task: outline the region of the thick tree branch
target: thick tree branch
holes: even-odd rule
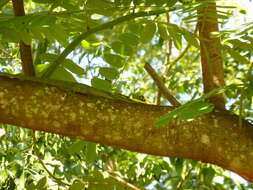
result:
[[[167,88],[162,80],[157,74],[154,70],[149,63],[146,62],[144,66],[144,67],[149,74],[155,82],[164,97],[174,106],[180,106],[181,104],[177,100]]]
[[[203,77],[204,93],[207,93],[217,88],[222,88],[225,84],[224,80],[224,76],[222,56],[220,45],[220,38],[211,37],[211,32],[219,32],[218,23],[217,18],[213,16],[215,14],[217,14],[215,1],[209,2],[208,6],[201,9],[198,13],[200,15],[198,19],[198,25],[200,41],[201,53],[202,77]],[[225,109],[225,99],[224,94],[220,94],[210,98],[210,102],[211,102],[217,107],[221,109]],[[208,0],[198,0],[199,2],[203,2]],[[208,17],[208,13],[212,15]]]
[[[54,133],[76,138],[144,153],[156,155],[183,158],[187,158],[215,164],[235,172],[250,181],[253,181],[253,126],[244,120],[239,127],[239,117],[231,114],[225,111],[216,110],[215,112],[199,117],[190,122],[183,122],[179,120],[175,120],[166,126],[162,127],[157,127],[153,125],[155,121],[174,108],[136,103],[129,103],[124,101],[116,100],[93,96],[86,94],[76,93],[62,90],[54,86],[44,84],[39,82],[35,82],[2,76],[0,79],[0,122],[32,129]]]
[[[26,44],[22,41],[20,41],[19,44],[21,60],[22,68],[24,74],[27,75],[31,76],[35,76],[35,72],[33,64],[31,48],[31,46]],[[23,0],[12,0],[13,8],[14,12],[16,17],[23,16],[25,16],[25,13]]]

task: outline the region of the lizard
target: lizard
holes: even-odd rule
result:
[[[9,78],[13,78],[21,80],[25,80],[42,83],[45,84],[59,88],[65,91],[70,91],[74,93],[78,93],[86,95],[90,95],[99,97],[103,97],[109,99],[114,99],[124,101],[130,103],[146,103],[142,101],[141,100],[129,98],[130,97],[121,94],[108,92],[103,90],[98,89],[82,83],[65,81],[60,80],[42,79],[37,77],[33,77],[20,74],[12,74],[1,72],[0,71],[0,76]]]

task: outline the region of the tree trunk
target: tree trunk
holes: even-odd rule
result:
[[[110,99],[83,94],[65,91],[59,86],[58,87],[38,82],[0,76],[0,122],[32,129],[35,130],[43,131],[86,140],[94,142],[144,153],[156,155],[199,160],[203,162],[212,163],[235,172],[250,181],[253,181],[253,126],[244,120],[241,127],[239,124],[239,117],[228,112],[224,111],[216,110],[212,113],[201,116],[190,122],[184,122],[176,119],[166,126],[162,127],[157,127],[153,125],[155,121],[173,109],[172,107],[149,105],[138,103],[128,103],[124,101]]]

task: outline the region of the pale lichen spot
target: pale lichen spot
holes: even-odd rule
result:
[[[4,92],[0,92],[0,98],[3,98],[4,96]]]
[[[45,93],[41,90],[39,90],[35,92],[35,96],[43,96],[44,94]]]
[[[117,119],[116,115],[112,114],[110,115],[111,121],[115,121],[116,117]]]
[[[101,119],[105,121],[109,121],[109,117],[105,115],[106,116],[102,116]]]
[[[170,132],[171,135],[174,135],[176,131],[173,129],[171,129]]]
[[[217,129],[218,125],[218,120],[216,119],[214,119],[214,127],[216,127]]]
[[[202,135],[201,136],[201,143],[208,145],[210,143],[210,139],[208,135],[204,134]]]
[[[95,108],[95,104],[93,103],[87,103],[87,106],[90,108]]]
[[[102,101],[98,100],[97,99],[96,104],[101,104],[101,102]]]
[[[0,107],[3,109],[5,109],[8,105],[9,104],[5,101],[1,99],[0,100]]]
[[[32,117],[33,119],[33,116],[31,112],[29,111],[25,113],[26,117],[31,119]]]
[[[217,151],[218,149],[218,152],[222,152],[223,151],[222,147],[218,147]]]
[[[243,156],[241,153],[240,158],[243,160],[246,158],[244,154]]]
[[[84,105],[84,102],[80,102],[79,105],[81,107],[85,106]]]
[[[134,127],[139,128],[141,128],[142,124],[141,126],[141,122],[137,121],[134,125]]]
[[[61,123],[57,121],[53,121],[53,123],[52,123],[55,128],[60,128],[61,127]]]
[[[137,138],[138,137],[141,137],[143,135],[141,134],[143,133],[140,132],[136,133]]]
[[[76,120],[76,113],[75,112],[71,112],[70,114],[70,118],[72,121]]]
[[[111,112],[112,114],[113,110],[109,108],[107,110],[110,114]]]
[[[118,136],[113,136],[113,138],[115,141],[119,141],[122,140],[122,137],[117,135]]]
[[[94,126],[96,122],[96,120],[90,120],[88,121],[90,125]]]
[[[43,110],[40,114],[42,117],[47,118],[48,118],[49,114],[48,112],[44,111]]]
[[[231,162],[231,164],[230,162],[231,167],[235,168],[239,168],[241,164],[241,162],[239,158],[238,157],[234,157]]]
[[[105,138],[110,139],[113,137],[111,135],[107,134],[106,136],[105,134]]]
[[[85,114],[84,110],[80,109],[82,110],[79,110],[80,115],[84,115]]]
[[[38,114],[39,110],[37,107],[34,107],[34,109],[33,107],[31,111],[35,114]]]
[[[81,128],[82,134],[85,135],[89,135],[90,133],[90,131],[85,128]]]

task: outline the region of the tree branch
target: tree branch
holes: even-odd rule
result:
[[[205,7],[198,11],[199,16],[198,21],[199,36],[200,38],[201,57],[202,73],[204,89],[204,93],[207,93],[217,88],[221,88],[225,86],[224,75],[223,64],[222,57],[221,48],[219,48],[220,44],[220,38],[211,37],[211,32],[219,32],[218,23],[218,19],[212,15],[213,16],[207,16],[206,11],[211,12],[215,15],[217,13],[215,0],[214,2],[209,2],[207,7]],[[225,109],[225,98],[224,94],[219,94],[212,97],[208,100],[213,103],[216,107],[221,109]],[[203,2],[208,0],[198,0],[199,2]]]
[[[27,75],[31,76],[35,76],[35,72],[33,64],[31,48],[31,46],[26,44],[22,41],[20,41],[19,44],[21,60],[22,68],[24,74]],[[13,8],[14,12],[16,17],[23,16],[25,16],[25,13],[23,0],[12,0]]]
[[[127,21],[133,20],[133,19],[141,17],[150,16],[156,15],[163,14],[170,11],[176,10],[176,8],[174,6],[173,8],[169,8],[152,11],[140,12],[127,15],[120,17],[112,21],[108,22],[107,22],[96,27],[92,28],[85,32],[80,35],[69,44],[59,56],[44,73],[43,72],[42,78],[49,78],[51,75],[55,70],[63,61],[67,56],[70,53],[80,44],[80,42],[89,36],[93,34],[103,30],[112,28],[117,25]]]
[[[177,100],[167,88],[164,83],[163,81],[157,74],[154,70],[149,63],[146,62],[144,66],[144,67],[149,74],[155,82],[161,92],[168,101],[174,106],[179,106],[181,105]]]
[[[149,105],[138,103],[133,103],[85,94],[65,91],[55,86],[43,84],[45,83],[0,76],[0,122],[32,129],[42,131],[58,134],[121,148],[127,149],[133,151],[156,155],[192,159],[214,164],[237,173],[249,181],[253,182],[253,125],[243,120],[242,126],[239,126],[239,117],[226,111],[216,110],[212,113],[200,116],[192,121],[183,121],[175,119],[170,123],[162,127],[158,127],[154,126],[154,122],[173,109],[172,107]]]

